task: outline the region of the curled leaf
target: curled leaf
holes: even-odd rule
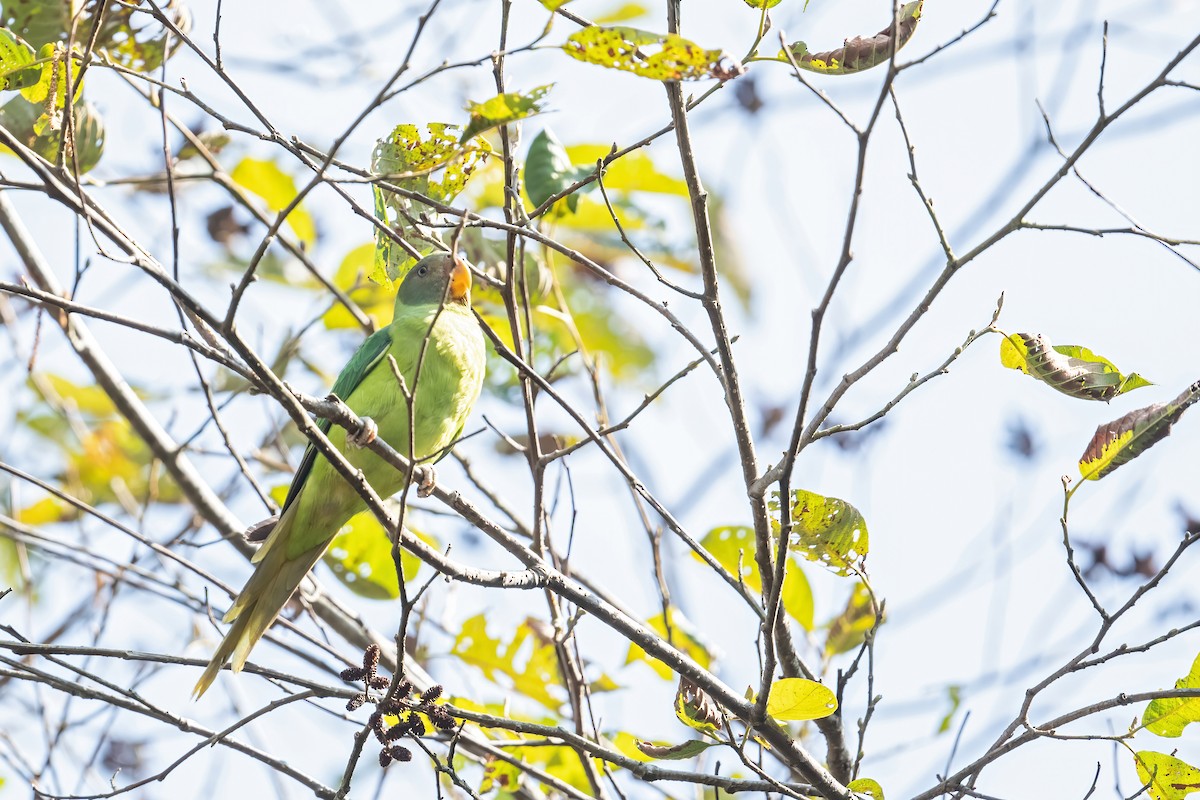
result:
[[[841,575],[851,574],[854,565],[866,556],[869,544],[868,530],[864,518],[854,506],[840,499],[827,497],[804,490],[793,490],[791,498],[791,523],[789,547],[809,559],[823,564]],[[778,496],[770,502],[776,514],[780,508]],[[777,515],[771,521],[777,532],[780,524]]]
[[[886,28],[873,36],[867,37],[858,36],[845,40],[843,46],[833,50],[812,54],[802,40],[788,46],[792,60],[802,69],[827,74],[850,74],[860,72],[888,61],[894,48],[897,52],[909,41],[921,16],[923,0],[916,0],[901,6],[895,20]],[[788,61],[787,52],[782,50],[777,58],[782,61]]]
[[[857,796],[867,797],[873,800],[885,800],[882,788],[878,782],[869,778],[861,778],[847,783],[847,788]]]
[[[1085,347],[1074,345],[1051,346],[1047,338],[1040,334],[1017,333],[1006,336],[1001,343],[1001,361],[1002,365],[1025,373],[1070,396],[1081,399],[1106,401],[1131,390],[1152,384],[1137,373],[1125,375],[1110,361]]]
[[[675,700],[675,710],[677,718],[686,725],[701,732],[709,732],[717,730],[723,723],[723,716],[719,707],[711,697],[688,679],[681,676]]]
[[[1200,399],[1200,381],[1189,386],[1172,402],[1154,404],[1131,412],[1113,421],[1098,427],[1091,441],[1078,462],[1083,479],[1098,480],[1133,459],[1168,435],[1173,425],[1188,407]]]
[[[727,57],[721,49],[707,50],[675,34],[660,34],[623,26],[608,27],[592,25],[572,34],[562,47],[570,55],[579,60],[661,81],[697,80],[712,78],[724,81],[732,79],[744,71],[739,63],[731,59],[728,65],[724,63]]]
[[[771,686],[766,707],[767,714],[778,721],[800,721],[818,719],[830,716],[836,711],[838,704],[834,694],[829,688],[818,682],[801,678],[784,678],[775,681]]]
[[[637,740],[635,745],[641,753],[654,759],[669,760],[682,760],[694,758],[708,748],[718,743],[702,740],[691,740],[672,746],[666,746],[656,745],[648,741]]]

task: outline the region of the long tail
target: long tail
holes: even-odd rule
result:
[[[223,620],[233,624],[218,647],[192,692],[193,698],[199,699],[213,682],[225,663],[232,658],[231,671],[238,672],[243,668],[251,650],[274,621],[297,587],[325,550],[325,545],[317,546],[290,559],[287,554],[287,532],[293,516],[285,514],[255,557],[257,567]]]

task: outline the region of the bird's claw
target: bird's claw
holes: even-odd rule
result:
[[[378,428],[375,422],[369,417],[362,417],[361,426],[358,430],[351,434],[347,434],[347,442],[355,447],[362,448],[367,446],[377,438],[378,432]]]
[[[415,475],[417,482],[417,495],[421,498],[426,498],[432,495],[436,485],[436,475],[433,467],[428,465],[422,465],[415,468]]]

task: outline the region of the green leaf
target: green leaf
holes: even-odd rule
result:
[[[511,641],[507,643],[488,634],[486,615],[481,613],[463,622],[451,653],[464,662],[480,669],[488,679],[494,682],[502,675],[508,678],[514,691],[557,711],[562,703],[561,699],[550,691],[551,687],[562,687],[554,641],[543,634],[544,623],[528,619],[517,628]]]
[[[518,92],[503,93],[480,103],[468,102],[466,108],[470,115],[469,121],[460,138],[460,144],[488,130],[539,114],[544,110],[544,99],[554,84],[549,84],[536,87],[524,93]]]
[[[885,800],[882,788],[878,782],[872,779],[866,778],[861,778],[847,783],[847,789],[856,794],[870,798],[872,800]]]
[[[805,490],[793,490],[791,501],[791,525],[789,547],[811,561],[821,563],[841,575],[852,574],[853,566],[861,562],[868,552],[869,536],[865,520],[856,508],[843,500],[825,497]],[[774,513],[772,524],[777,534],[780,530],[778,493],[769,505]]]
[[[951,684],[946,687],[949,704],[949,708],[938,725],[937,733],[941,734],[949,731],[951,723],[955,715],[961,704],[963,686],[955,684]]]
[[[1099,426],[1079,462],[1079,466],[1082,477],[1087,480],[1098,480],[1137,457],[1169,434],[1173,425],[1191,405],[1200,399],[1200,381],[1191,385],[1171,402],[1154,404],[1131,412],[1111,422]]]
[[[1051,346],[1046,338],[1040,335],[1018,333],[1006,336],[1001,343],[1001,362],[1003,366],[1018,370],[1046,383],[1060,392],[1079,399],[1106,401],[1131,390],[1152,384],[1136,373],[1124,376],[1113,363],[1084,347],[1073,345]]]
[[[439,203],[448,203],[461,192],[472,175],[493,152],[488,140],[477,137],[464,144],[460,140],[461,126],[444,123],[429,123],[423,126],[405,123],[395,127],[386,138],[378,140],[372,154],[371,173],[400,188],[423,195]],[[413,234],[413,219],[428,210],[415,205],[413,200],[375,184],[373,188],[375,217],[402,236],[409,237]],[[375,265],[370,278],[390,289],[391,283],[402,278],[415,261],[385,233],[377,229]]]
[[[53,124],[43,105],[31,102],[17,94],[0,109],[0,123],[26,146],[51,163],[57,164],[62,143],[61,124],[61,114],[57,115],[57,129]],[[80,172],[87,172],[97,164],[103,152],[105,140],[105,130],[102,117],[90,101],[73,105],[75,136],[74,140]],[[65,152],[65,162],[74,168],[72,155],[69,149]],[[0,148],[7,153],[7,148]]]
[[[17,35],[6,29],[0,27],[0,90],[21,89],[35,85],[41,80],[41,68],[27,68],[33,61],[35,56],[33,48]]]
[[[684,760],[694,758],[710,747],[717,745],[717,742],[701,740],[690,740],[673,746],[663,746],[654,744],[648,741],[637,741],[636,745],[639,751],[652,759],[667,760]]]
[[[38,50],[37,59],[40,63],[40,74],[37,82],[27,83],[20,94],[32,103],[41,104],[48,123],[53,130],[61,130],[61,113],[66,106],[66,97],[69,68],[73,91],[72,100],[73,104],[80,99],[84,83],[78,76],[79,67],[68,55],[66,48],[60,43],[47,43]]]
[[[530,200],[535,206],[539,206],[551,197],[567,188],[586,175],[590,174],[592,170],[573,166],[567,151],[548,128],[540,132],[531,143],[525,166],[525,188]],[[576,193],[565,198],[567,207],[572,213],[576,210],[580,196]],[[594,183],[587,188],[595,188]]]
[[[1139,780],[1148,787],[1148,796],[1154,800],[1181,800],[1187,795],[1200,789],[1200,770],[1183,761],[1168,755],[1151,751],[1140,751],[1134,754],[1136,770]]]
[[[47,43],[64,39],[73,12],[78,9],[78,5],[58,0],[5,0],[0,20],[5,28],[15,32],[36,49]],[[77,30],[88,30],[88,27],[81,27]]]
[[[713,529],[701,540],[701,544],[730,575],[737,577],[740,565],[742,581],[751,592],[762,595],[762,584],[755,556],[754,532],[751,528],[743,526],[726,526]],[[807,630],[812,630],[814,623],[814,605],[811,587],[799,564],[790,557],[785,565],[784,582],[781,598],[785,611]],[[693,552],[693,558],[703,563],[699,556]]]
[[[298,192],[295,180],[273,161],[244,157],[233,169],[230,176],[236,183],[261,198],[272,212],[280,212],[296,198]],[[299,239],[310,248],[315,244],[317,235],[313,219],[300,203],[288,213],[287,222]]]
[[[788,45],[792,60],[802,69],[827,74],[850,74],[860,72],[888,61],[894,47],[897,52],[910,40],[921,17],[923,0],[915,0],[900,7],[896,20],[874,36],[866,37],[857,36],[846,40],[843,46],[833,50],[812,54],[803,40]],[[780,51],[776,59],[788,62],[787,51]]]
[[[826,657],[851,651],[859,647],[863,642],[867,633],[875,626],[875,614],[870,594],[865,584],[858,582],[852,591],[842,612],[827,624],[828,630],[825,647]]]
[[[114,62],[129,69],[143,73],[154,72],[175,52],[181,43],[179,37],[173,35],[143,8],[138,7],[139,3],[110,4],[105,5],[105,11],[97,38],[97,49]],[[181,0],[159,3],[161,11],[185,32],[191,24],[191,15]],[[93,8],[89,6],[77,30],[90,31],[93,24]]]
[[[679,610],[672,606],[668,610],[668,617],[670,621],[670,634],[664,622],[662,613],[647,621],[649,627],[706,670],[711,665],[712,657],[708,650],[695,635],[691,625]],[[658,659],[648,655],[639,645],[631,643],[625,663],[645,662],[665,680],[670,680],[674,674],[670,667]]]
[[[624,26],[610,27],[591,25],[572,34],[562,47],[571,56],[582,61],[662,81],[697,80],[709,78],[728,80],[742,73],[742,67],[734,60],[728,67],[723,63],[728,56],[721,50],[707,50],[675,34],[659,34]]]
[[[767,714],[779,721],[799,721],[819,719],[829,716],[835,712],[838,706],[835,695],[829,688],[818,682],[801,678],[782,678],[773,682],[768,697],[766,708]]]
[[[1149,703],[1142,717],[1142,725],[1151,732],[1163,737],[1175,738],[1180,736],[1189,723],[1200,721],[1200,697],[1155,699]],[[1188,674],[1175,682],[1175,689],[1189,689],[1200,688],[1200,654],[1194,661]]]

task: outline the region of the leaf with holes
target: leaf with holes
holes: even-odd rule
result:
[[[1200,789],[1200,769],[1172,756],[1152,751],[1140,751],[1134,754],[1137,775],[1142,784],[1148,787],[1147,795],[1154,800],[1182,800],[1187,795]]]
[[[38,67],[29,68],[35,57],[34,49],[20,37],[6,29],[0,27],[0,89],[6,90],[26,88],[37,84],[41,78],[42,70]]]
[[[1163,737],[1178,738],[1190,723],[1200,721],[1200,697],[1177,697],[1175,698],[1162,698],[1151,701],[1143,714],[1142,725],[1151,732]],[[1200,656],[1196,657],[1188,674],[1175,682],[1175,689],[1193,689],[1200,688]]]
[[[1099,480],[1140,455],[1169,434],[1173,425],[1191,405],[1200,399],[1200,381],[1191,385],[1171,402],[1154,404],[1131,412],[1111,422],[1099,426],[1079,462],[1080,471],[1083,478],[1089,480]]]
[[[812,54],[802,40],[789,45],[787,51],[781,50],[776,59],[788,62],[788,51],[797,66],[803,69],[824,74],[848,74],[857,73],[887,62],[891,57],[893,49],[898,52],[910,40],[921,17],[923,0],[918,0],[901,5],[894,22],[874,36],[847,38],[841,48]]]
[[[1152,384],[1136,373],[1125,375],[1109,360],[1093,353],[1089,348],[1076,345],[1052,346],[1043,335],[1018,333],[1006,336],[1001,342],[1001,361],[1002,365],[1025,373],[1072,397],[1090,400],[1107,401],[1123,393]]]
[[[593,25],[573,33],[562,47],[568,54],[581,61],[632,73],[644,77],[662,81],[699,80],[709,78],[729,80],[742,73],[743,69],[735,60],[725,65],[726,54],[719,49],[707,50],[675,34],[660,34],[623,26],[608,27]]]
[[[801,721],[818,719],[830,716],[836,711],[838,705],[835,695],[829,688],[818,682],[801,678],[781,678],[772,683],[766,706],[766,713],[778,721]]]
[[[526,92],[511,92],[499,94],[483,102],[468,102],[466,108],[470,115],[469,121],[460,138],[460,144],[488,130],[542,113],[545,105],[544,99],[554,84],[549,84],[536,87]]]
[[[804,490],[792,490],[790,511],[791,525],[789,536],[789,548],[810,560],[823,564],[841,575],[849,575],[867,554],[869,543],[868,531],[864,518],[854,506],[840,499],[827,497]],[[777,493],[769,505],[773,512],[772,525],[777,535],[780,527],[780,502]]]

